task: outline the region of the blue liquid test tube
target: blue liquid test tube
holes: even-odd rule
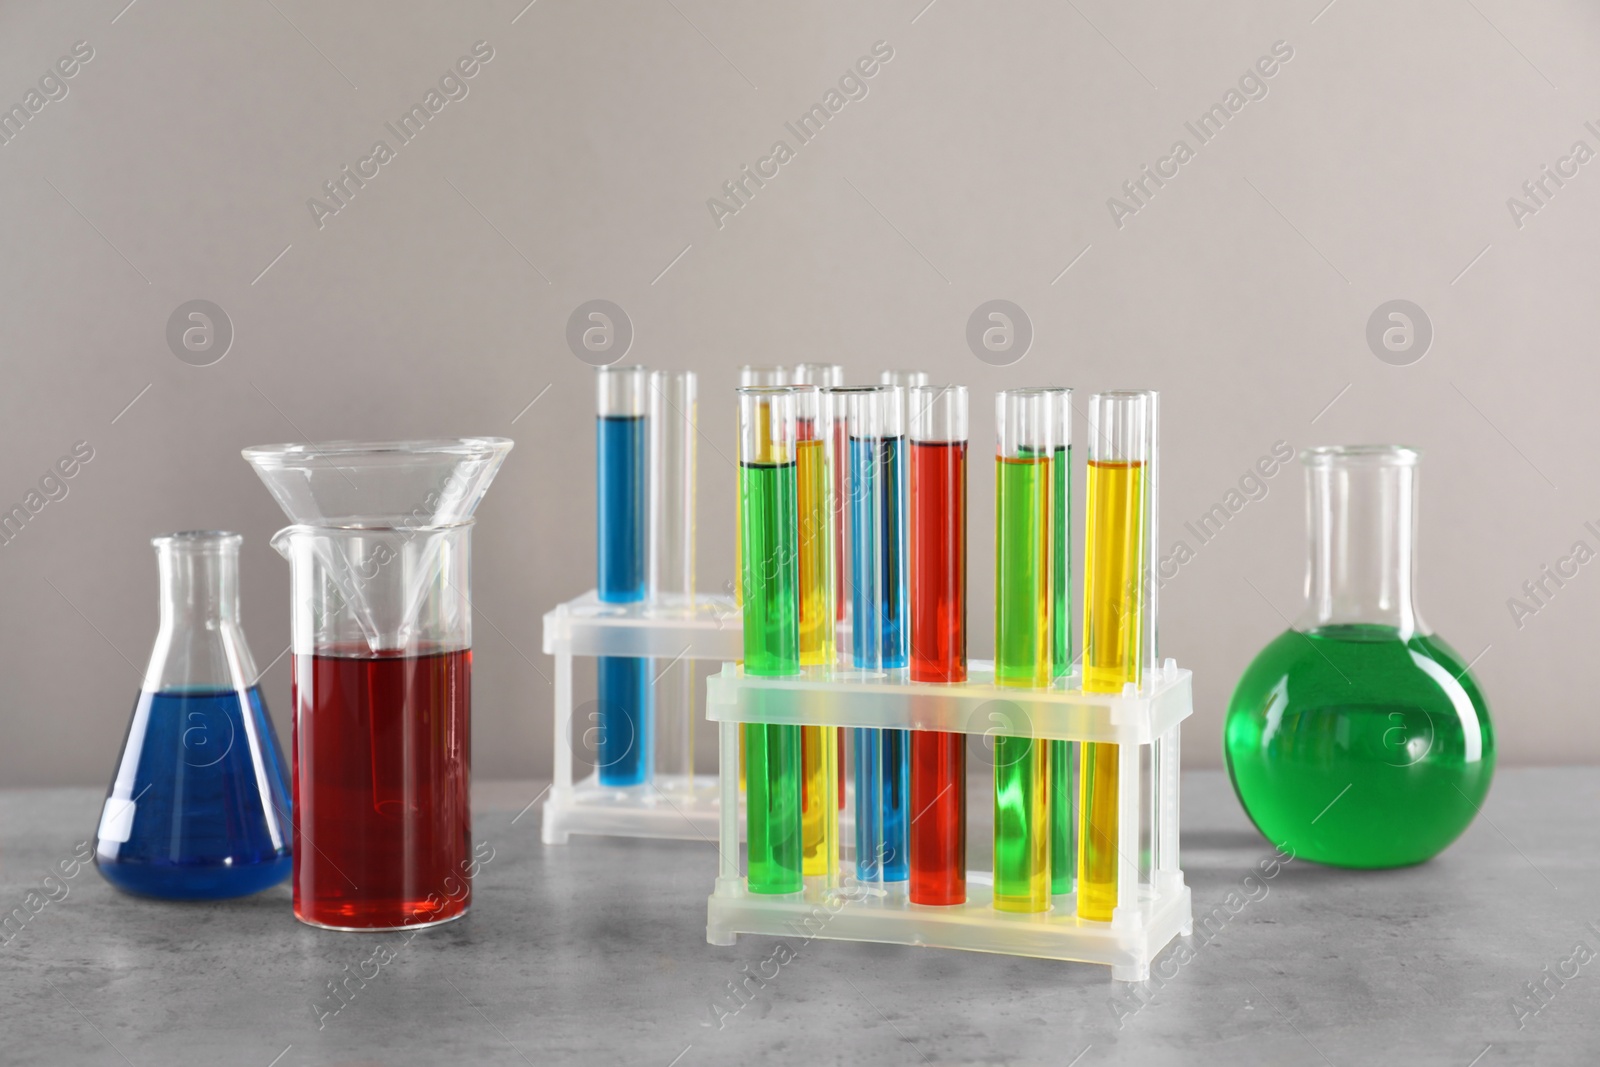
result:
[[[909,615],[909,578],[906,561],[905,441],[901,389],[880,386],[833,390],[845,398],[849,460],[849,522],[851,530],[852,661],[860,670],[899,670],[908,667]],[[864,882],[895,882],[909,879],[909,736],[906,731],[856,729],[855,742],[857,879]]]
[[[597,596],[608,603],[642,602],[647,593],[649,494],[647,417],[650,379],[645,367],[600,367],[597,374]],[[597,662],[599,721],[596,768],[602,786],[637,786],[650,780],[654,761],[651,666],[649,659],[633,657],[600,657]]]

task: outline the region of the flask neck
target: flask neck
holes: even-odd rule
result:
[[[1295,628],[1305,631],[1332,626],[1365,625],[1393,628],[1404,638],[1426,630],[1415,602],[1417,501],[1416,483],[1420,454],[1414,449],[1391,446],[1356,446],[1312,449],[1302,454],[1308,477],[1308,559],[1305,610]]]
[[[168,540],[157,544],[160,591],[160,624],[163,630],[186,626],[215,627],[226,624],[238,625],[239,619],[238,560],[237,546],[201,545]]]
[[[167,535],[153,539],[158,559],[160,626],[143,686],[148,690],[247,688],[257,682],[257,671],[240,626],[239,571],[238,556],[241,539],[237,534],[207,531]]]

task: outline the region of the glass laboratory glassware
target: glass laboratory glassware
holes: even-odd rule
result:
[[[995,509],[995,684],[1003,688],[1045,689],[1052,683],[1052,479],[1056,411],[1051,393],[1041,389],[1015,389],[996,393],[997,458]],[[994,908],[1007,911],[1042,912],[1050,907],[1049,830],[1049,746],[1029,735],[999,735],[994,740],[994,867]]]
[[[243,452],[292,522],[271,543],[291,564],[294,719],[294,911],[302,922],[331,929],[374,930],[427,927],[464,915],[471,902],[469,778],[471,641],[470,538],[474,511],[513,444],[502,437],[422,441],[260,446]]]
[[[1088,423],[1088,466],[1083,601],[1083,692],[1115,694],[1142,683],[1144,666],[1154,660],[1154,582],[1146,580],[1155,544],[1154,486],[1156,477],[1158,396],[1152,391],[1112,391],[1091,396]],[[1077,884],[1076,911],[1080,919],[1111,922],[1119,897],[1119,840],[1120,754],[1116,744],[1093,742],[1080,744]]]
[[[1051,552],[1052,582],[1051,657],[1053,678],[1060,679],[1070,674],[1074,663],[1072,611],[1072,451],[1072,389],[1064,387],[1049,387],[1054,425],[1051,483]],[[1078,750],[1075,742],[1054,740],[1047,742],[1050,766],[1049,803],[1051,894],[1056,897],[1076,891],[1076,822],[1072,806]]]
[[[650,598],[657,608],[670,613],[692,608],[695,598],[695,524],[698,379],[694,371],[653,371],[650,376],[650,525],[649,574]],[[664,785],[680,781],[686,789],[694,785],[694,662],[683,658],[658,668],[655,680],[655,768]]]
[[[815,384],[793,385],[796,419],[798,622],[798,651],[801,667],[832,667],[835,653],[834,577],[832,571],[832,488],[828,443],[831,432],[822,393]],[[838,864],[837,832],[838,730],[832,726],[802,726],[801,735],[802,756],[804,875],[827,878],[830,885],[837,882]]]
[[[913,682],[960,683],[967,681],[967,498],[968,392],[962,385],[912,387],[910,405],[910,677]],[[909,899],[913,904],[956,905],[966,901],[966,734],[920,729],[911,733],[910,807],[914,815],[909,832]]]
[[[1414,599],[1419,450],[1397,446],[1316,447],[1301,454],[1309,489],[1307,606],[1293,627],[1267,645],[1244,672],[1232,697],[1225,725],[1224,750],[1233,784],[1247,813],[1268,840],[1316,862],[1355,868],[1385,868],[1420,863],[1441,852],[1469,825],[1487,794],[1495,762],[1495,743],[1487,703],[1465,660],[1421,620]]]
[[[793,675],[800,672],[800,595],[797,554],[798,527],[796,442],[797,428],[796,390],[792,388],[755,387],[738,389],[742,561],[744,668],[747,674],[764,677]],[[747,788],[748,887],[752,893],[775,894],[798,892],[802,887],[803,819],[801,726],[753,723],[746,726]]]
[[[849,476],[847,481],[851,555],[852,637],[851,662],[857,670],[876,672],[908,669],[909,624],[906,525],[904,401],[900,387],[882,385],[836,389],[833,396],[844,399]],[[909,730],[854,729],[856,879],[862,883],[903,882],[909,880],[908,814],[910,779]]]
[[[171,899],[218,899],[252,894],[285,880],[291,869],[290,803],[282,753],[258,686],[258,672],[240,624],[238,573],[239,534],[219,531],[191,531],[154,537],[160,577],[160,626],[98,829],[95,862],[108,882],[129,893]]]
[[[646,600],[649,575],[650,505],[649,439],[650,375],[643,366],[601,367],[597,370],[596,471],[597,597],[606,603],[634,603]],[[651,660],[641,657],[603,656],[596,659],[598,717],[596,771],[600,784],[607,786],[641,786],[650,781],[653,769],[654,741],[653,689]]]
[[[777,365],[742,365],[738,371],[738,388],[779,387],[789,384],[792,376],[789,368]],[[736,488],[735,497],[734,577],[731,583],[735,604],[742,606],[744,593],[742,555],[743,541],[742,492]],[[741,730],[740,753],[740,787],[745,786],[747,758],[743,730]],[[736,434],[734,460],[736,468],[741,465],[742,434]]]

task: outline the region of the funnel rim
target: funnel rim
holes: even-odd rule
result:
[[[471,517],[457,522],[424,524],[403,524],[383,521],[380,517],[355,517],[347,521],[315,523],[302,522],[289,524],[275,533],[272,539],[304,532],[338,534],[365,534],[404,533],[410,535],[445,532],[472,527],[476,524],[476,517]]]
[[[242,457],[258,468],[277,469],[303,465],[321,460],[361,457],[375,458],[388,456],[408,458],[436,455],[478,458],[506,454],[513,446],[513,440],[503,437],[479,436],[473,437],[420,439],[387,441],[342,440],[308,443],[286,443],[250,446],[241,450]]]

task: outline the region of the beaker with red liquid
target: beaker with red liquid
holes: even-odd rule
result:
[[[470,722],[472,657],[470,583],[471,516],[512,444],[507,439],[471,438],[442,441],[265,446],[244,452],[294,524],[280,531],[271,543],[291,564],[292,598],[294,911],[302,922],[331,929],[378,930],[429,927],[464,915],[471,904]]]

